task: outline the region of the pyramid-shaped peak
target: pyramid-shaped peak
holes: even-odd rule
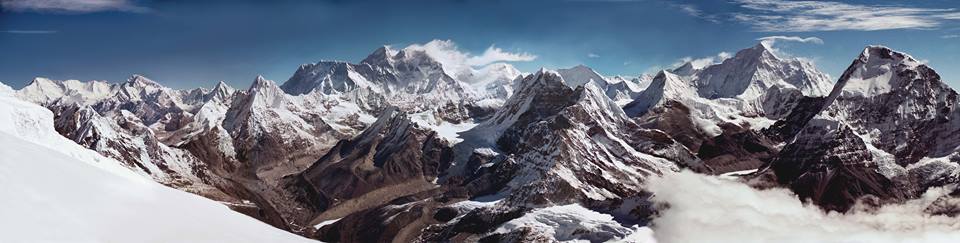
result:
[[[865,63],[878,62],[891,62],[902,63],[911,66],[917,66],[923,64],[911,56],[905,53],[897,51],[885,46],[879,45],[870,45],[865,48],[858,59]]]
[[[218,81],[216,85],[215,84],[214,89],[230,88],[230,86],[223,81],[221,80],[222,81]]]
[[[378,65],[391,64],[394,57],[398,55],[398,51],[391,48],[390,46],[384,45],[377,49],[360,62],[372,65]]]
[[[275,87],[276,85],[274,82],[265,78],[261,75],[258,75],[255,79],[249,90],[254,91],[266,88]]]
[[[153,85],[159,85],[158,83],[142,75],[138,74],[135,74],[128,78],[127,83],[130,84],[138,86]]]
[[[56,84],[61,82],[53,80],[52,80],[48,78],[42,77],[35,77],[28,86],[45,85]]]
[[[766,57],[777,59],[781,59],[775,54],[773,47],[772,49],[771,43],[762,41],[749,48],[738,51],[732,59],[736,60],[749,59],[758,59]]]
[[[682,65],[678,67],[673,69],[672,72],[677,74],[684,75],[689,75],[693,73],[693,72],[697,70],[696,66],[695,68],[692,61],[687,61],[689,62],[686,62]]]
[[[588,70],[593,71],[593,69],[583,64],[579,64],[575,66],[574,66],[568,69],[575,70],[584,70],[584,71]]]
[[[231,93],[235,91],[235,88],[232,87],[227,84],[223,81],[218,81],[218,82],[214,87],[211,92],[216,93],[223,92],[227,93]]]

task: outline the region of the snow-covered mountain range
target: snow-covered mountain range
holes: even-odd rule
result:
[[[897,202],[919,197],[926,189],[960,182],[960,129],[957,93],[942,83],[935,71],[906,54],[879,46],[868,46],[836,83],[804,59],[778,56],[769,43],[759,43],[717,63],[701,66],[690,63],[636,78],[605,76],[586,66],[523,73],[506,62],[476,66],[452,66],[419,45],[399,49],[380,47],[360,62],[326,61],[302,65],[282,84],[256,76],[248,89],[235,89],[220,81],[211,88],[175,90],[136,74],[123,83],[60,81],[39,78],[0,100],[24,106],[35,104],[53,111],[47,122],[23,122],[24,116],[47,111],[8,111],[17,132],[45,132],[43,143],[69,143],[66,153],[124,176],[150,180],[214,200],[278,228],[320,240],[345,242],[556,241],[631,241],[650,238],[646,225],[661,207],[653,202],[647,182],[685,169],[708,175],[759,169],[743,179],[758,187],[783,186],[829,210],[846,211],[862,200]]]

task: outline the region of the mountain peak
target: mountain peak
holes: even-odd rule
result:
[[[859,95],[868,97],[888,93],[894,90],[909,86],[915,79],[930,80],[935,80],[939,83],[939,76],[936,72],[907,54],[893,50],[884,46],[872,45],[866,47],[860,55],[843,74],[830,96],[835,97],[841,94]]]
[[[570,68],[564,69],[558,69],[557,71],[563,78],[566,83],[572,88],[584,85],[588,83],[593,83],[601,89],[606,89],[608,83],[606,79],[601,75],[591,68],[581,64]]]
[[[772,58],[776,60],[781,60],[775,53],[770,43],[765,42],[761,42],[749,48],[738,51],[732,59],[751,59]]]
[[[217,99],[222,101],[232,94],[237,90],[232,87],[228,85],[223,81],[219,81],[214,87],[211,91],[206,94],[207,99]]]
[[[225,83],[225,82],[221,80],[222,81],[218,81],[218,83],[214,86],[214,90],[227,88],[232,89],[232,87],[231,87]]]
[[[151,86],[158,86],[160,85],[156,82],[142,75],[138,74],[134,74],[129,78],[128,79],[126,83],[129,85],[140,87]]]
[[[360,62],[365,63],[374,66],[392,66],[393,58],[398,55],[398,51],[394,50],[389,46],[384,45],[377,49]]]
[[[665,70],[661,70],[655,76],[648,87],[638,95],[636,99],[628,104],[623,108],[628,115],[632,117],[640,116],[646,114],[651,108],[668,100],[674,100],[691,99],[697,96],[696,91],[691,85],[677,75]]]
[[[673,72],[680,75],[687,76],[692,74],[698,69],[694,67],[694,66],[692,61],[689,61],[678,67],[673,69],[672,72]]]
[[[249,89],[250,92],[259,90],[273,86],[277,86],[276,85],[273,81],[265,79],[262,75],[258,75]]]
[[[865,63],[879,62],[890,63],[899,63],[914,67],[921,65],[922,63],[918,61],[911,56],[902,52],[896,51],[888,47],[880,45],[870,45],[865,48],[858,59]]]
[[[46,87],[59,86],[63,82],[53,80],[43,77],[36,77],[25,87],[32,87],[30,86],[37,87]]]

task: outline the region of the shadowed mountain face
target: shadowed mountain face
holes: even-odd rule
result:
[[[830,209],[847,210],[859,196],[872,195],[883,199],[898,200],[917,196],[929,187],[955,183],[958,171],[955,165],[960,160],[957,151],[960,128],[957,93],[942,83],[939,76],[931,69],[905,54],[880,46],[872,46],[865,49],[844,73],[831,93],[819,107],[819,112],[808,121],[788,126],[803,127],[771,166],[781,182],[790,185],[800,196],[811,199]]]
[[[635,99],[624,106],[624,110],[641,126],[664,131],[696,154],[713,173],[721,173],[758,168],[779,152],[777,134],[770,137],[760,132],[780,120],[790,118],[791,112],[805,99],[815,99],[826,94],[831,84],[826,75],[819,72],[809,63],[800,59],[777,57],[766,44],[759,44],[753,47],[739,51],[736,55],[717,64],[699,67],[689,63],[671,71],[662,71],[655,76],[648,87],[637,95]]]
[[[292,190],[301,192],[302,199],[310,202],[317,212],[322,212],[313,220],[315,224],[327,220],[341,218],[347,215],[374,207],[404,196],[414,194],[437,187],[434,183],[440,173],[448,168],[453,158],[452,150],[447,142],[436,136],[435,132],[420,127],[395,108],[389,108],[361,134],[351,139],[338,142],[328,153],[302,172],[290,177],[288,187]]]

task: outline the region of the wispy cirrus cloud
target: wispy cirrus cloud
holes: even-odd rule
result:
[[[55,30],[0,30],[0,32],[10,34],[54,34],[58,32]]]
[[[952,8],[922,8],[918,7],[867,5],[825,1],[750,0],[735,0],[732,2],[749,11],[735,13],[731,16],[735,20],[750,25],[755,31],[786,32],[798,32],[852,30],[867,31],[897,29],[931,29],[939,27],[946,22],[960,20],[960,11]]]
[[[768,36],[756,39],[764,45],[776,55],[780,57],[797,58],[812,62],[815,60],[801,57],[796,57],[790,53],[784,52],[777,48],[776,44],[779,42],[793,42],[809,44],[814,44],[821,45],[825,43],[821,38],[815,37],[786,36]]]
[[[716,23],[720,22],[717,15],[707,13],[695,5],[691,4],[672,3],[668,6],[675,8],[688,15],[705,20]]]
[[[823,40],[817,37],[810,37],[788,36],[769,36],[765,37],[759,38],[757,40],[767,44],[772,45],[778,41],[785,41],[805,43],[820,44],[824,44]]]
[[[0,4],[4,11],[23,12],[41,12],[64,13],[87,13],[109,11],[134,12],[148,12],[150,9],[139,5],[130,0],[0,0]]]

